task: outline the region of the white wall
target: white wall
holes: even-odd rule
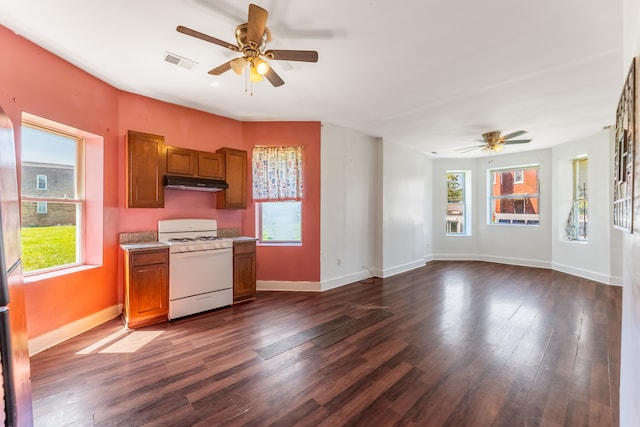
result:
[[[433,243],[434,231],[432,226],[433,222],[434,196],[433,171],[433,160],[427,157],[425,161],[425,166],[423,170],[424,178],[424,203],[425,221],[424,232],[425,254],[425,259],[427,262],[433,260]]]
[[[637,426],[640,419],[640,272],[640,233],[640,212],[634,212],[634,219],[634,234],[625,234],[623,245],[623,305],[622,328],[621,376],[620,426]],[[640,0],[623,0],[623,63],[624,75],[621,75],[620,84],[621,88],[629,66],[633,57],[640,55]],[[635,135],[638,140],[640,127],[639,98],[636,98],[636,124]],[[639,186],[636,186],[635,205],[640,197]],[[637,94],[640,79],[636,79],[636,92]]]
[[[493,262],[551,268],[551,194],[549,190],[551,185],[551,171],[550,150],[537,150],[528,152],[470,159],[438,159],[434,165],[434,210],[433,219],[434,241],[434,259],[461,259],[480,260]],[[488,224],[487,182],[489,169],[539,164],[540,202],[540,225],[530,226]],[[463,237],[457,236],[446,236],[445,230],[446,204],[446,187],[445,176],[446,170],[471,170],[473,183],[472,200],[473,219],[472,224],[472,236]]]
[[[553,167],[552,203],[553,209],[552,248],[553,269],[606,283],[621,285],[621,274],[620,265],[612,266],[611,245],[620,245],[620,233],[612,230],[610,184],[610,152],[613,134],[616,130],[610,129],[581,140],[556,146],[552,149]],[[587,191],[589,200],[588,213],[588,242],[569,241],[566,236],[565,227],[572,203],[573,160],[584,154],[588,155]],[[612,233],[619,239],[612,241]]]
[[[433,163],[432,183],[433,187],[433,201],[431,225],[433,232],[433,257],[437,259],[458,260],[477,260],[478,249],[477,247],[478,235],[476,231],[479,218],[483,218],[483,214],[475,208],[479,194],[485,194],[484,192],[478,193],[475,188],[478,180],[484,178],[478,176],[477,169],[478,159],[444,159],[436,159]],[[460,170],[471,171],[471,188],[467,188],[467,204],[471,206],[471,215],[466,216],[471,225],[472,234],[467,236],[446,236],[446,221],[447,185],[446,172],[450,170],[462,171]]]
[[[377,273],[381,277],[387,277],[425,265],[427,246],[425,231],[426,224],[425,199],[425,170],[428,170],[429,162],[425,154],[399,144],[384,140],[382,144],[382,163],[383,167],[382,186],[382,270]]]
[[[354,131],[323,123],[321,133],[321,239],[320,270],[321,290],[326,290],[372,276],[370,270],[378,269],[380,265],[377,255],[376,230],[381,201],[381,173],[379,169],[378,156],[380,141],[376,139]]]

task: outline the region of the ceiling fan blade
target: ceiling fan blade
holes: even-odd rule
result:
[[[229,61],[209,71],[208,74],[216,75],[220,75],[225,72],[231,69],[231,61]]]
[[[284,82],[280,76],[270,67],[267,73],[263,76],[267,78],[267,80],[275,87],[283,86]]]
[[[307,62],[318,62],[318,51],[288,50],[268,50],[263,54],[268,58],[274,60],[298,61]]]
[[[224,41],[208,35],[186,27],[182,26],[178,26],[176,29],[178,32],[218,45],[229,49],[233,51],[238,52],[239,48],[233,44]]]
[[[504,143],[505,145],[518,144],[528,143],[532,140],[530,139],[526,140],[513,140],[505,141]]]
[[[501,137],[502,140],[508,140],[514,138],[523,134],[527,132],[523,130],[520,130]]]
[[[268,16],[268,12],[264,9],[254,4],[250,4],[249,7],[248,17],[247,40],[254,43],[258,46],[262,44],[261,40],[265,32],[265,29]]]

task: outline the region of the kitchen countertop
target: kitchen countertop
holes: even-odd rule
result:
[[[137,251],[141,250],[160,249],[167,248],[170,246],[164,242],[152,241],[154,242],[130,243],[125,243],[120,245],[121,248],[127,251]]]
[[[258,239],[254,237],[242,236],[238,236],[234,237],[231,237],[229,238],[235,242],[252,241],[257,241]]]

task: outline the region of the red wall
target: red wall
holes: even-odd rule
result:
[[[286,281],[303,281],[320,282],[320,166],[320,122],[245,122],[243,125],[245,141],[265,146],[303,146],[303,183],[304,187],[302,207],[302,246],[257,246],[257,276],[259,280]],[[247,210],[242,229],[255,237],[255,209],[253,203]],[[252,146],[245,148],[251,153]]]
[[[122,264],[117,235],[124,231],[156,230],[158,219],[185,217],[217,218],[221,228],[241,227],[244,235],[255,235],[255,214],[252,206],[245,210],[233,211],[215,210],[215,195],[194,192],[166,191],[164,209],[125,209],[125,155],[124,136],[129,129],[165,136],[165,144],[209,151],[225,146],[244,149],[251,153],[254,142],[271,145],[305,145],[305,194],[303,204],[303,247],[262,247],[258,249],[258,280],[301,281],[319,281],[320,143],[320,124],[316,122],[304,123],[252,123],[242,122],[120,91],[0,26],[0,42],[4,57],[0,64],[0,104],[14,123],[17,151],[20,152],[20,131],[21,113],[27,112],[104,137],[103,206],[102,228],[90,232],[103,234],[103,265],[92,269],[26,284],[26,301],[29,337],[33,338],[122,302]]]

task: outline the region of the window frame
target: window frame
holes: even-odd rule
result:
[[[41,191],[48,190],[48,182],[47,175],[36,174],[36,189]],[[43,178],[42,182],[45,184],[43,186],[39,185],[41,184],[41,178]]]
[[[256,228],[258,241],[257,244],[263,246],[302,246],[303,216],[302,201],[265,201],[255,202],[256,208]],[[263,240],[263,218],[264,212],[263,205],[266,203],[297,203],[299,207],[299,211],[300,221],[299,225],[300,231],[300,240]]]
[[[47,125],[26,119],[22,119],[22,127],[29,127],[44,132],[75,140],[76,148],[75,157],[74,180],[75,193],[72,198],[65,194],[65,197],[61,197],[31,196],[20,194],[20,202],[23,203],[35,202],[37,210],[37,204],[42,202],[47,203],[70,204],[75,206],[75,243],[76,261],[72,263],[60,264],[36,270],[24,271],[25,278],[51,272],[74,268],[85,264],[86,258],[85,225],[86,217],[85,213],[86,205],[86,199],[84,183],[85,181],[85,164],[86,160],[85,153],[86,140],[83,136],[59,129],[54,125]],[[65,125],[60,125],[61,129]]]
[[[39,214],[44,214],[48,213],[48,202],[38,201],[36,203],[36,213]]]
[[[513,170],[514,174],[514,184],[520,184],[524,183],[524,170],[522,169],[515,169]],[[521,177],[519,178],[518,179],[518,174]]]
[[[575,225],[566,224],[567,241],[585,243],[589,241],[588,230],[588,171],[589,163],[588,156],[582,155],[572,160],[572,193],[570,217]],[[579,216],[580,204],[584,210],[584,227],[580,226]],[[581,180],[580,165],[583,161],[586,165],[586,177]],[[582,190],[580,188],[580,180],[585,184]],[[581,230],[583,230],[582,237],[581,236]],[[577,216],[578,221],[575,220]]]
[[[471,197],[471,190],[472,186],[471,179],[471,170],[445,170],[446,188],[447,193],[445,197],[445,233],[447,237],[472,236],[472,217],[471,212],[472,208],[470,203]],[[459,204],[462,204],[462,232],[451,231],[453,224],[460,222],[450,220],[449,210],[448,208],[450,203],[456,203],[454,202],[450,202],[448,196],[449,184],[449,175],[458,175],[462,176],[462,180],[461,184],[462,190],[462,198]]]
[[[491,226],[495,225],[502,226],[539,226],[541,222],[540,215],[540,204],[541,200],[540,193],[540,164],[530,164],[528,165],[521,165],[515,166],[499,167],[488,169],[487,190],[487,224]],[[538,219],[512,219],[508,222],[493,221],[495,203],[504,200],[514,200],[512,201],[524,200],[525,208],[526,213],[526,199],[537,199],[537,214],[528,214],[531,215],[537,215]],[[513,172],[513,184],[525,184],[525,171],[530,169],[536,169],[536,185],[537,193],[522,193],[494,196],[493,191],[493,186],[497,185],[495,177],[491,179],[492,174],[500,175],[500,185],[503,185],[503,174],[506,172]],[[521,181],[516,181],[516,171],[520,171],[522,179]]]

